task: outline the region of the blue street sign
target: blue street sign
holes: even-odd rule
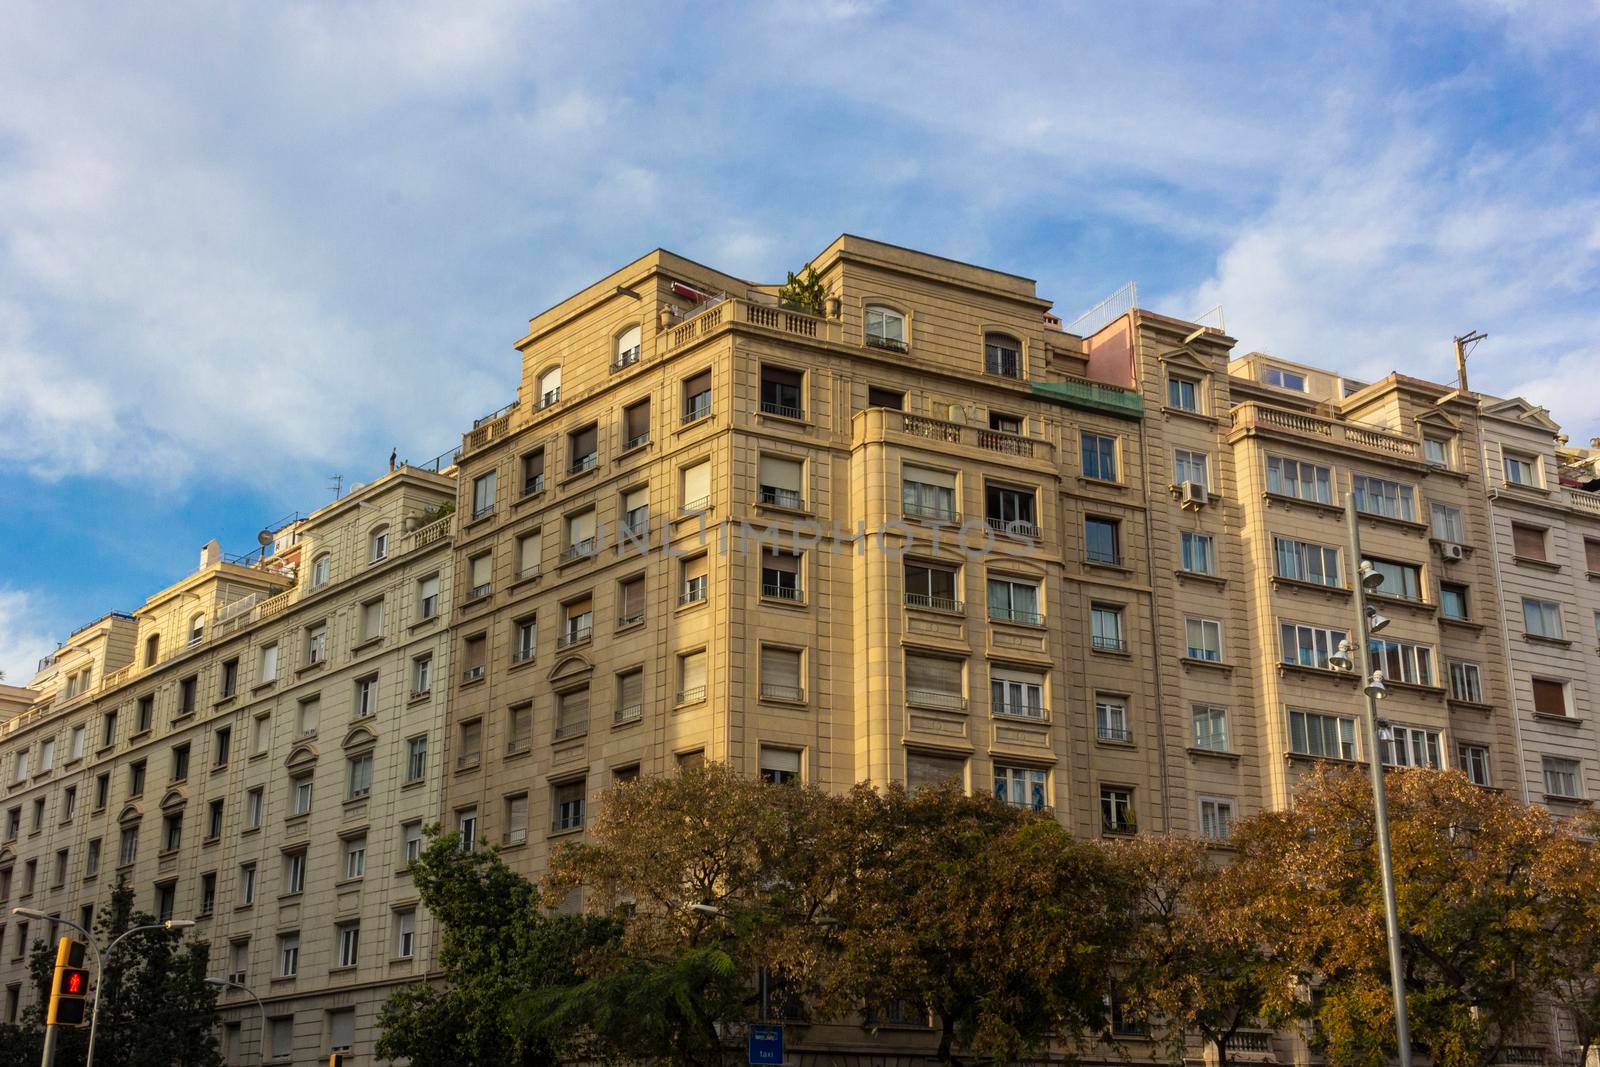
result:
[[[782,1025],[752,1024],[749,1031],[748,1062],[752,1065],[781,1065],[785,1062],[784,1039],[784,1031]]]

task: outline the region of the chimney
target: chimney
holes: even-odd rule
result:
[[[216,539],[212,539],[204,545],[200,551],[199,568],[203,569],[221,562],[221,555],[220,544]]]

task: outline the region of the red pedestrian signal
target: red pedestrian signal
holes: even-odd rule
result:
[[[85,943],[63,936],[58,943],[58,950],[46,1020],[49,1025],[81,1027],[86,1024],[89,983],[89,972],[83,967],[86,951]]]

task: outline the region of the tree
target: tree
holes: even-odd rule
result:
[[[1537,875],[1541,854],[1556,833],[1548,817],[1500,794],[1478,788],[1457,772],[1393,770],[1386,777],[1408,1008],[1414,1046],[1442,1067],[1483,1067],[1530,1020],[1542,991],[1536,971],[1546,910]],[[1370,784],[1359,770],[1321,770],[1302,786],[1293,809],[1252,818],[1233,837],[1240,854],[1236,871],[1262,929],[1322,982],[1316,1015],[1333,1061],[1354,1065],[1383,1065],[1392,1051],[1394,1031]]]
[[[675,775],[619,785],[608,791],[589,840],[558,851],[546,887],[548,903],[582,886],[589,907],[621,923],[619,939],[597,947],[583,959],[584,982],[528,999],[523,1018],[552,1026],[571,1040],[587,1040],[590,1056],[688,1064],[721,1064],[729,1054],[723,1033],[760,1015],[763,972],[783,1007],[794,1010],[820,989],[831,928],[826,910],[847,870],[851,801],[810,788],[771,785],[737,775],[721,764],[710,764]]]
[[[1574,1063],[1587,1064],[1590,1049],[1600,1042],[1600,852],[1594,842],[1600,830],[1600,818],[1591,816],[1579,823],[1569,823],[1559,828],[1543,851],[1535,879],[1544,890],[1547,907],[1538,970],[1552,1000],[1561,1008],[1572,1025],[1579,1045]]]
[[[1158,1023],[1174,1063],[1183,1061],[1188,1032],[1197,1031],[1216,1051],[1218,1067],[1229,1064],[1229,1042],[1241,1028],[1257,1025],[1281,1026],[1301,1010],[1293,991],[1296,968],[1272,941],[1241,898],[1249,884],[1232,876],[1232,869],[1217,867],[1203,841],[1147,836],[1108,845],[1134,896],[1134,933],[1118,990],[1135,1012]]]
[[[494,847],[463,852],[458,833],[441,834],[437,825],[428,827],[428,846],[410,868],[421,901],[442,929],[438,960],[442,983],[417,982],[392,993],[380,1014],[381,1035],[375,1050],[382,1059],[406,1058],[429,1067],[467,1067],[489,1063],[534,1067],[561,1062],[560,1052],[540,1030],[517,1026],[511,1010],[520,997],[548,986],[578,981],[573,963],[588,946],[615,936],[611,923],[543,913],[538,887],[509,868]]]
[[[958,1048],[981,1060],[1005,1063],[1041,1047],[1052,1032],[1067,1037],[1103,1029],[1113,959],[1126,926],[1117,902],[1128,899],[1102,849],[1074,841],[1051,815],[1020,810],[983,795],[968,797],[953,785],[907,792],[895,785],[882,794],[860,790],[853,799],[863,810],[853,844],[852,873],[837,899],[839,955],[832,980],[837,1008],[850,1002],[880,1005],[902,998],[929,1011],[939,1032],[938,1060],[959,1064]]]

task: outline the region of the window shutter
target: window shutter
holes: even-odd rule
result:
[[[766,686],[776,686],[799,690],[804,690],[801,681],[802,653],[797,650],[763,646],[761,650],[761,683]]]
[[[683,561],[683,579],[687,581],[707,576],[708,558],[705,554]]]
[[[560,694],[559,699],[559,714],[558,731],[563,733],[587,724],[589,714],[589,694],[587,688]]]
[[[334,1049],[353,1047],[355,1025],[355,1013],[352,1008],[331,1013],[331,1029],[330,1044]]]
[[[683,500],[685,504],[695,503],[710,496],[710,476],[711,470],[709,460],[684,469],[683,476]]]
[[[906,653],[906,683],[908,688],[938,693],[956,697],[960,696],[962,689],[963,661],[957,659],[913,653]]]
[[[771,771],[794,775],[799,775],[801,768],[801,755],[799,751],[788,749],[773,749],[763,747],[760,752],[760,770]]]
[[[685,396],[690,397],[710,391],[712,383],[711,372],[707,370],[693,376],[685,381],[684,388]]]
[[[597,427],[592,426],[575,433],[571,436],[572,454],[574,459],[580,458],[596,451],[597,447],[598,433]]]
[[[537,532],[523,537],[519,542],[519,571],[525,574],[538,569],[540,565],[541,553],[541,536]]]
[[[1600,541],[1585,540],[1586,567],[1589,573],[1600,573]]]
[[[471,562],[471,581],[473,587],[489,584],[491,577],[491,569],[492,557],[487,554],[474,558]]]
[[[650,426],[650,405],[648,400],[627,408],[625,412],[625,424],[626,438],[631,441],[648,434]]]
[[[697,652],[684,657],[682,661],[683,682],[682,687],[685,692],[706,687],[707,665],[707,657],[705,652]]]
[[[1515,554],[1527,559],[1545,559],[1544,543],[1544,532],[1535,528],[1514,524],[1512,528]]]
[[[768,549],[763,549],[762,568],[768,570],[793,574],[798,574],[800,566],[800,558],[798,554]]]
[[[799,461],[768,456],[761,456],[759,463],[759,482],[761,486],[786,490],[797,493],[802,492],[803,466]]]
[[[643,681],[644,675],[642,670],[636,670],[621,676],[619,701],[622,708],[627,708],[642,704],[643,700]]]
[[[595,515],[592,509],[569,517],[568,521],[569,535],[569,543],[576,544],[592,539],[595,534]]]
[[[902,472],[903,481],[931,485],[951,490],[956,489],[956,477],[953,473],[906,465]]]
[[[616,348],[619,355],[641,346],[641,328],[636,325],[628,328],[618,339]]]
[[[941,784],[950,781],[959,781],[963,773],[965,761],[961,758],[914,752],[907,752],[907,788],[913,791],[921,787]]]
[[[648,487],[642,487],[625,493],[623,500],[623,510],[625,514],[648,506]]]
[[[1539,713],[1551,715],[1566,715],[1566,707],[1564,687],[1558,682],[1535,678],[1532,682],[1535,708]]]
[[[621,589],[621,617],[630,618],[643,612],[645,608],[645,582],[642,577],[633,579],[623,583]]]

